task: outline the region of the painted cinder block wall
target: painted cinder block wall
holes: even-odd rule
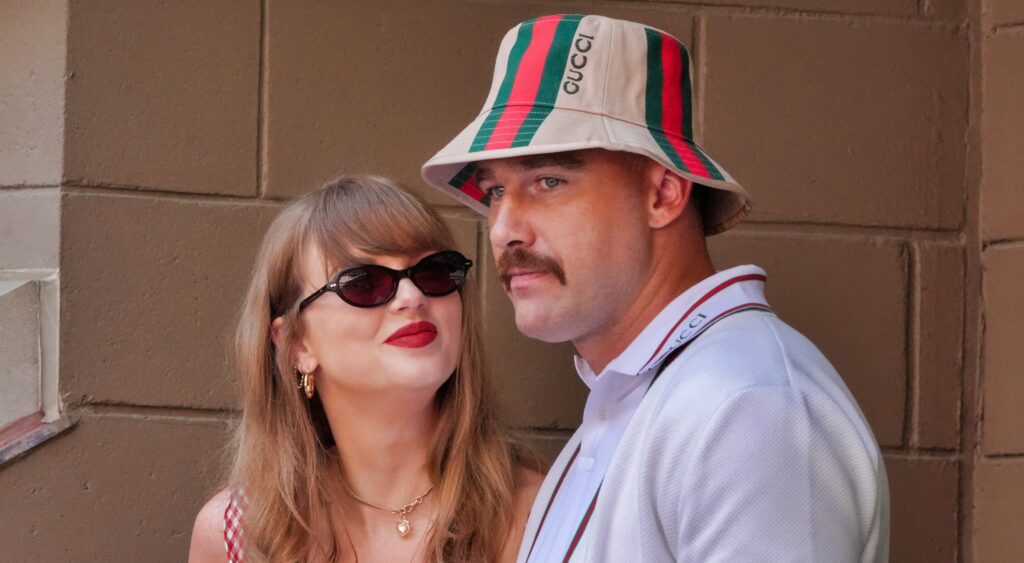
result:
[[[995,562],[1024,560],[1023,346],[1024,200],[1021,195],[1024,116],[1024,6],[1016,0],[704,0],[700,2],[463,0],[436,1],[135,1],[0,0],[0,269],[59,268],[60,281],[60,392],[77,426],[0,469],[0,540],[11,561],[183,560],[195,512],[224,473],[225,445],[238,408],[226,345],[258,239],[282,203],[342,171],[388,173],[439,208],[477,264],[489,349],[508,420],[548,453],[554,453],[579,419],[585,391],[571,367],[571,346],[541,345],[515,333],[510,306],[496,283],[482,220],[422,186],[418,166],[479,111],[488,87],[494,54],[503,32],[520,19],[558,11],[598,13],[651,23],[683,39],[695,55],[698,139],[754,194],[755,212],[746,224],[710,242],[718,267],[754,262],[769,270],[769,301],[830,356],[858,398],[884,450],[893,494],[893,562]]]

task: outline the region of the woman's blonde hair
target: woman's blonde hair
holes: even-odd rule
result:
[[[246,496],[243,527],[247,561],[291,562],[324,557],[333,561],[344,548],[335,539],[328,504],[328,483],[337,478],[332,449],[334,443],[318,395],[308,402],[297,387],[292,351],[302,335],[302,322],[296,311],[302,292],[301,263],[310,247],[319,251],[325,272],[359,261],[357,255],[402,255],[455,247],[453,237],[433,211],[383,177],[347,175],[295,200],[276,218],[263,239],[236,331],[235,352],[243,393],[243,415],[236,434],[232,487]],[[436,394],[437,427],[428,463],[438,514],[426,541],[429,558],[438,561],[493,561],[499,556],[512,528],[516,465],[521,464],[519,449],[502,434],[496,421],[482,353],[478,310],[471,282],[461,287],[463,336],[458,367]],[[271,341],[271,322],[281,316],[279,349]]]

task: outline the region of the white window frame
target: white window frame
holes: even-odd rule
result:
[[[60,283],[58,270],[45,269],[33,270],[0,270],[0,281],[7,282],[8,291],[12,291],[26,283],[37,282],[39,289],[39,368],[38,379],[40,399],[37,412],[11,421],[0,420],[0,466],[5,465],[28,451],[74,426],[76,419],[63,413],[59,390],[59,357]]]

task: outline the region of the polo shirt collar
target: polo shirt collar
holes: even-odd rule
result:
[[[661,361],[651,362],[656,356],[663,356],[673,345],[668,339],[678,328],[686,313],[695,314],[694,307],[718,288],[732,280],[742,279],[733,286],[740,289],[740,301],[765,303],[764,286],[765,271],[756,266],[744,265],[719,272],[699,282],[682,293],[669,303],[616,358],[609,363],[599,377],[591,369],[588,363],[578,355],[573,358],[577,373],[588,387],[593,388],[597,380],[609,374],[616,374],[633,377],[649,373],[659,365]],[[751,281],[743,280],[750,277],[759,278]]]

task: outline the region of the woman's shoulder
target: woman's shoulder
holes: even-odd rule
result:
[[[516,499],[517,507],[521,508],[524,504],[527,515],[529,510],[538,491],[544,480],[544,475],[538,471],[534,469],[526,467],[520,467],[516,469],[515,477]]]
[[[503,563],[514,562],[516,558],[534,500],[544,479],[544,475],[534,469],[520,466],[515,469],[514,478],[515,491],[514,506],[514,518],[512,530],[499,560]]]
[[[535,498],[544,480],[545,474],[548,468],[548,464],[535,449],[526,446],[521,443],[517,443],[514,452],[514,479],[515,497],[514,501],[516,518],[524,527]]]
[[[233,496],[229,488],[224,488],[206,502],[197,515],[193,529],[189,555],[189,563],[202,563],[213,562],[224,563],[227,559],[224,540],[225,520],[225,514]]]
[[[544,480],[544,475],[537,470],[525,467],[520,467],[516,469],[515,480],[515,527],[524,531],[528,519],[536,496]]]

